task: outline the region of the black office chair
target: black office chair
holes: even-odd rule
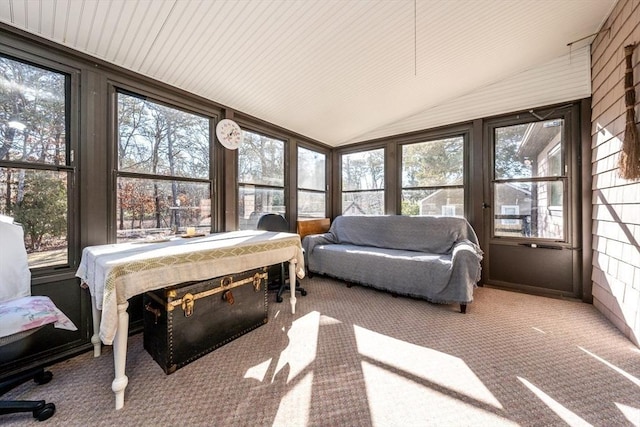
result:
[[[281,232],[289,232],[289,225],[286,219],[282,216],[278,214],[265,214],[258,219],[257,228],[259,230]],[[282,294],[287,288],[287,280],[288,262],[283,262],[281,265],[281,279],[276,298],[277,302],[283,302]],[[296,281],[295,291],[300,293],[303,297],[307,295],[306,290],[299,286],[299,281]]]
[[[69,318],[57,308],[50,298],[43,296],[31,296],[31,275],[28,265],[27,254],[24,245],[22,227],[16,224],[0,221],[0,247],[3,255],[0,261],[0,311],[3,320],[0,324],[0,347],[22,339],[48,324],[55,324],[56,327],[71,330],[78,330]],[[20,400],[0,400],[0,415],[5,414],[23,412],[31,412],[34,418],[43,421],[51,417],[55,412],[55,404],[42,400],[30,401]],[[38,385],[48,383],[52,377],[52,373],[41,368],[34,368],[8,377],[0,381],[0,396],[19,385],[33,379]]]

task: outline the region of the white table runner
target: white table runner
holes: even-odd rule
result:
[[[124,303],[131,297],[148,291],[186,282],[204,280],[229,274],[237,273],[294,259],[296,260],[296,277],[304,278],[304,259],[298,234],[261,231],[238,231],[193,238],[176,238],[162,243],[130,243],[92,246],[84,248],[81,262],[76,274],[89,289],[95,300],[96,308],[102,310],[100,326],[100,340],[107,345],[112,345],[117,328],[118,314],[117,306]]]

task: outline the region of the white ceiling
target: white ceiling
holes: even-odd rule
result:
[[[508,104],[514,93],[505,82],[520,81],[535,69],[547,67],[559,58],[571,58],[574,52],[588,51],[589,36],[598,31],[617,0],[126,0],[0,0],[0,21],[156,79],[332,146],[417,130],[435,122],[423,119],[448,104],[469,109],[469,102],[478,103],[467,115],[485,114],[486,96],[473,98],[475,93],[490,90],[491,101]],[[535,97],[522,102],[521,108],[533,107],[549,100]],[[440,119],[439,125],[459,119],[450,115]]]

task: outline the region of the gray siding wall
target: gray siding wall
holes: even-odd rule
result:
[[[624,45],[640,42],[640,0],[619,0],[592,45],[592,102],[591,139],[593,190],[592,194],[593,212],[592,216],[593,252],[592,279],[594,305],[628,337],[638,346],[640,342],[640,182],[627,181],[620,177],[617,166],[620,151],[625,132],[624,75],[625,70]],[[636,97],[640,99],[638,92],[640,77],[640,47],[637,47],[633,56]],[[638,120],[640,106],[636,103],[636,123]]]

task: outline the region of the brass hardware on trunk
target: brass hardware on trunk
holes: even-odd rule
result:
[[[194,306],[194,296],[190,293],[186,293],[182,298],[182,308],[184,312],[185,317],[189,317],[193,314]]]
[[[220,286],[195,294],[188,293],[177,299],[178,293],[175,289],[171,289],[166,292],[167,301],[163,301],[160,297],[152,293],[147,294],[153,299],[158,303],[163,305],[169,312],[179,306],[183,309],[185,317],[190,317],[194,310],[195,300],[213,295],[218,293],[222,293],[222,298],[230,304],[234,304],[234,298],[230,291],[233,288],[251,283],[257,293],[268,276],[268,274],[265,269],[263,273],[257,273],[251,277],[247,277],[234,283],[233,276],[225,276],[220,281]],[[229,295],[226,295],[228,291]]]
[[[253,277],[253,283],[254,291],[257,292],[260,290],[262,283],[262,279],[263,275],[256,273]]]
[[[161,310],[157,308],[153,307],[154,306],[150,303],[147,303],[145,306],[145,310],[151,312],[154,316],[154,324],[157,324],[158,320],[158,319],[161,315]]]
[[[233,305],[235,301],[231,290],[226,290],[222,295],[223,300],[227,301],[230,305]]]

